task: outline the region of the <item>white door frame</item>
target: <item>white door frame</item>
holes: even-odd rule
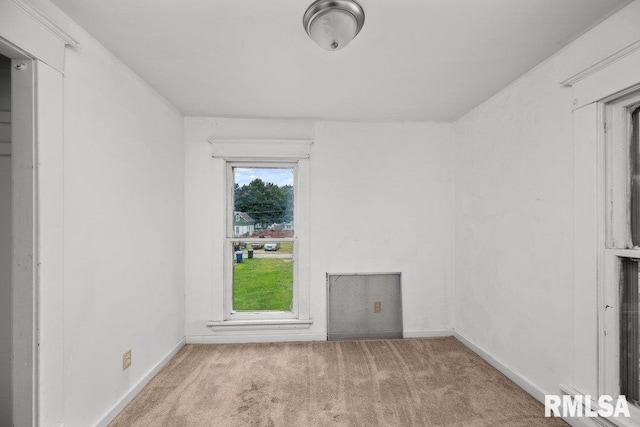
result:
[[[64,369],[64,134],[63,76],[67,47],[79,44],[65,29],[76,30],[75,26],[62,14],[53,19],[45,13],[50,9],[43,3],[44,11],[35,7],[27,0],[0,1],[0,53],[12,59],[33,60],[32,76],[31,109],[30,136],[24,135],[29,152],[21,153],[21,157],[31,168],[31,173],[22,176],[22,184],[30,192],[21,209],[26,210],[28,219],[22,225],[29,234],[28,241],[22,249],[29,265],[24,268],[22,280],[27,282],[26,294],[18,296],[28,305],[19,305],[24,319],[23,353],[16,360],[27,360],[15,374],[20,386],[14,425],[59,426],[64,424],[65,390]]]

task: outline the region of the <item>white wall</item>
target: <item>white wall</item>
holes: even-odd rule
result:
[[[326,331],[326,273],[361,272],[402,272],[403,325],[405,336],[420,336],[452,329],[450,289],[453,282],[453,165],[452,126],[447,124],[382,124],[323,122],[317,125],[311,163],[311,300],[316,302],[314,317],[322,331]]]
[[[186,118],[186,215],[188,219],[186,233],[187,317],[186,332],[188,339],[209,342],[228,340],[259,339],[258,335],[276,339],[326,339],[326,272],[403,272],[404,327],[407,336],[438,334],[452,329],[453,233],[453,163],[452,126],[448,124],[386,124],[323,122],[256,120],[201,118]],[[214,233],[210,219],[212,191],[222,185],[211,177],[211,149],[206,140],[211,137],[224,138],[297,138],[314,140],[310,162],[311,210],[310,226],[311,230],[310,300],[313,325],[307,330],[254,332],[239,338],[236,332],[213,332],[205,325],[212,317],[214,295],[221,295],[222,284],[214,281],[211,265],[211,240]],[[412,230],[407,232],[407,224],[412,224]]]
[[[39,147],[40,203],[40,306],[41,324],[40,396],[41,424],[46,425],[89,426],[101,420],[183,340],[184,333],[184,121],[180,113],[72,21],[46,0],[36,2],[63,28],[79,41],[79,45],[66,50],[64,82],[56,70],[42,63],[38,66],[39,102],[38,111]],[[133,364],[127,371],[122,370],[122,353],[132,349]],[[34,40],[24,38],[26,48]],[[22,39],[11,39],[20,47]]]
[[[571,92],[559,88],[552,60],[464,117],[456,123],[456,310],[455,327],[458,332],[527,378],[531,379],[550,393],[558,393],[557,385],[570,379],[572,346],[573,214],[573,162]]]
[[[37,99],[37,156],[38,160],[37,181],[39,199],[38,204],[38,251],[37,255],[39,274],[39,339],[38,354],[39,388],[38,404],[40,425],[62,425],[64,421],[65,382],[64,363],[64,299],[65,295],[64,266],[65,215],[64,204],[64,144],[63,77],[58,71],[42,62],[36,63]]]
[[[11,425],[11,358],[12,354],[11,291],[11,208],[12,180],[11,157],[0,153],[0,425]],[[9,113],[11,109],[11,93],[10,60],[0,55],[0,114],[4,112]],[[0,150],[4,146],[10,146],[10,129],[10,124],[0,120]]]
[[[576,334],[598,334],[594,324],[577,331],[573,327],[573,243],[574,193],[573,122],[574,88],[562,88],[559,83],[579,71],[640,38],[640,2],[634,2],[456,122],[455,150],[456,262],[456,331],[519,375],[543,393],[559,393],[559,384],[572,384],[573,341]],[[596,347],[587,349],[590,357],[597,351]]]
[[[183,203],[183,118],[177,111],[94,40],[79,30],[75,34],[82,46],[67,51],[64,88],[64,210],[65,295],[64,314],[65,426],[87,426],[95,422],[148,373],[184,336]],[[122,355],[128,348],[132,350],[133,365],[127,371],[122,370]]]

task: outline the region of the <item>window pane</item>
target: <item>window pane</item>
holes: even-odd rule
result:
[[[293,299],[293,256],[294,242],[274,242],[266,240],[264,244],[246,244],[244,249],[235,244],[234,260],[233,277],[233,310],[238,311],[291,311]]]
[[[640,384],[639,367],[640,363],[639,316],[639,287],[640,281],[638,269],[638,261],[629,259],[621,259],[622,271],[620,325],[620,383],[621,387],[620,394],[625,395],[628,401],[637,403],[640,399],[639,388]]]
[[[294,206],[293,202],[294,190],[294,168],[243,168],[237,167],[233,169],[234,175],[234,206],[233,237],[285,238],[294,236]]]
[[[631,233],[633,246],[640,246],[640,108],[637,108],[632,114],[633,131],[632,132],[630,160],[631,166]]]

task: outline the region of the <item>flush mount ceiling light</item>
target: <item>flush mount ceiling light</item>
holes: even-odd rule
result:
[[[309,6],[304,15],[303,20],[303,24],[306,32],[319,46],[327,50],[339,50],[346,46],[359,32],[363,26],[365,17],[362,7],[355,0],[317,0]]]

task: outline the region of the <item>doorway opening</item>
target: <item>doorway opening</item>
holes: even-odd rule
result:
[[[11,147],[11,60],[5,56],[0,55],[0,425],[12,425],[12,374],[11,370],[12,364],[12,268],[12,174]]]
[[[35,61],[18,48],[0,38],[0,425],[38,425],[38,375],[37,371],[38,339],[38,301],[36,268],[37,262],[37,232],[36,223],[37,191],[36,180],[37,172],[35,126]]]

